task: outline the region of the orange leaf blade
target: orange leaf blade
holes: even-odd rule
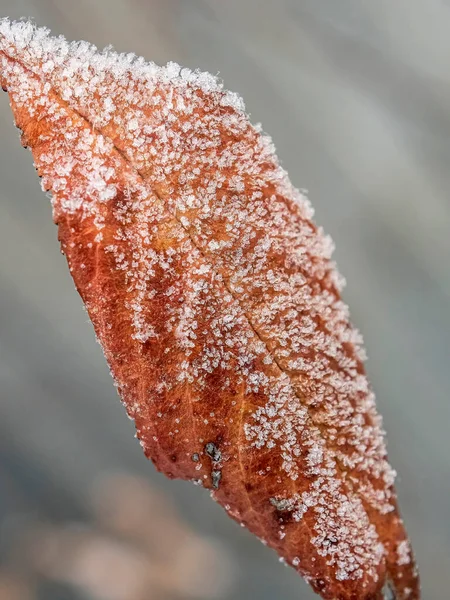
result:
[[[192,73],[173,64],[163,68],[111,51],[100,53],[87,43],[71,44],[27,23],[0,22],[0,80],[9,93],[16,124],[23,132],[23,143],[31,148],[44,189],[51,191],[54,217],[73,278],[89,313],[129,415],[134,419],[144,453],[168,476],[191,480],[206,486],[234,519],[248,527],[301,573],[324,599],[382,599],[382,588],[389,582],[398,599],[419,599],[419,586],[413,556],[398,510],[379,417],[364,370],[360,336],[349,323],[348,309],[340,299],[341,281],[331,260],[332,243],[313,223],[310,205],[292,186],[276,158],[270,139],[250,124],[240,99],[209,75]]]

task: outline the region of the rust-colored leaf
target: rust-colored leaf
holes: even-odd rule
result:
[[[86,42],[71,44],[31,25],[3,20],[0,25],[0,73],[2,86],[8,91],[17,126],[23,131],[23,144],[31,148],[44,189],[50,191],[61,244],[77,287],[85,303],[129,415],[134,419],[144,453],[169,477],[187,479],[205,486],[234,519],[246,526],[298,570],[324,599],[380,599],[389,585],[397,599],[419,599],[418,580],[410,546],[396,506],[394,474],[387,461],[383,433],[364,370],[360,335],[349,324],[348,311],[340,298],[341,281],[331,260],[332,243],[312,222],[310,203],[293,187],[278,163],[270,139],[249,123],[240,98],[228,92],[210,75],[191,72],[174,64],[161,68],[130,55],[118,55],[109,50],[99,53]]]

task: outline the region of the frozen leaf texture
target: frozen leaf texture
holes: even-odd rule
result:
[[[131,55],[118,55],[109,49],[99,52],[86,42],[69,43],[25,22],[15,23],[0,21],[0,75],[25,145],[31,148],[44,190],[51,192],[54,218],[69,267],[92,320],[128,413],[134,420],[144,453],[169,477],[191,480],[210,489],[213,497],[236,519],[278,552],[327,600],[381,599],[388,586],[398,599],[419,599],[418,579],[412,553],[396,504],[393,471],[387,462],[384,435],[364,369],[360,334],[350,325],[347,307],[340,298],[342,282],[331,259],[332,242],[312,221],[312,210],[307,199],[294,188],[276,158],[271,140],[249,122],[241,98],[225,90],[215,77],[169,64],[162,68]]]

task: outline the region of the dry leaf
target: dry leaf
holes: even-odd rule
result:
[[[44,189],[51,191],[54,218],[75,284],[85,303],[128,413],[134,420],[144,453],[169,477],[192,480],[206,487],[235,520],[246,526],[298,570],[325,599],[380,599],[389,586],[397,599],[419,599],[418,579],[409,542],[398,514],[393,484],[394,474],[387,461],[383,432],[364,370],[360,335],[349,324],[348,309],[339,297],[342,282],[331,261],[332,241],[311,222],[312,210],[306,198],[294,189],[277,161],[271,140],[250,124],[239,96],[223,90],[216,78],[171,64],[161,68],[130,55],[119,55],[108,49],[101,53],[85,42],[70,44],[28,23],[0,23],[0,74],[25,146],[30,146]]]

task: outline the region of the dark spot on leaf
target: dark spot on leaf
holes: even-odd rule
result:
[[[222,475],[220,471],[212,471],[211,475],[212,481],[212,487],[215,489],[219,489],[219,487]]]
[[[171,461],[173,462],[177,462],[177,457],[176,455],[172,455],[171,457]]]
[[[327,542],[327,545],[332,546],[333,546],[337,545],[338,541],[337,538],[333,537],[328,537],[327,539],[326,537],[324,541]]]
[[[210,442],[206,444],[205,449],[205,453],[210,457],[213,462],[218,462],[221,460],[222,456],[220,451],[214,443]]]
[[[320,593],[325,588],[326,584],[326,582],[322,579],[316,579],[312,585],[315,590]]]

